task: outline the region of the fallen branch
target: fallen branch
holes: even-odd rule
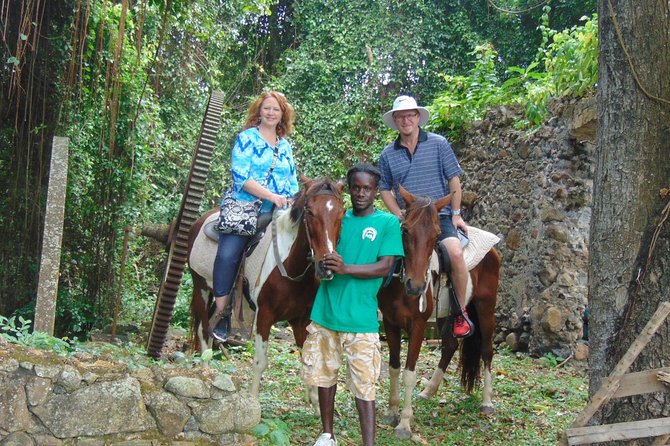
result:
[[[556,368],[559,368],[566,364],[574,355],[571,353],[568,357],[556,366]]]
[[[658,372],[657,375],[658,380],[667,386],[670,386],[670,373],[664,372]]]

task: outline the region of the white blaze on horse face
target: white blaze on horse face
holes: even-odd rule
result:
[[[326,233],[327,245],[329,253],[331,253],[334,251],[333,247],[333,243],[327,230],[326,229]]]
[[[333,241],[332,241],[329,233],[327,229],[325,236],[326,234],[327,245],[329,253],[335,252],[334,251],[334,245]],[[329,199],[326,204],[326,209],[330,212],[334,211],[334,206],[332,200],[333,199]]]

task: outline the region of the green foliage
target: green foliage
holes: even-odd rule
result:
[[[260,424],[256,426],[252,432],[254,436],[259,439],[268,442],[273,445],[284,446],[291,446],[290,437],[291,431],[287,423],[278,418],[272,418],[270,419],[263,419]]]
[[[552,33],[552,41],[545,52],[544,56],[545,68],[551,79],[550,81],[554,88],[554,93],[558,95],[570,95],[580,96],[593,87],[598,77],[598,26],[597,15],[590,18],[582,17],[583,25],[575,26],[558,33]]]
[[[309,1],[294,4],[294,17],[301,36],[300,45],[284,53],[285,69],[274,80],[273,85],[285,92],[296,108],[298,116],[295,139],[298,165],[301,171],[311,176],[319,175],[342,176],[352,164],[361,161],[375,161],[381,149],[390,139],[388,131],[381,122],[380,116],[399,92],[411,92],[423,98],[429,98],[438,88],[436,73],[453,71],[462,66],[464,54],[477,42],[477,35],[471,30],[465,8],[457,1],[447,1],[438,8],[432,1],[407,2],[374,0],[369,2]]]
[[[62,133],[70,137],[70,167],[65,232],[63,239],[62,281],[59,310],[65,308],[58,324],[60,333],[77,333],[110,322],[116,298],[124,229],[132,225],[137,231],[144,222],[169,223],[176,215],[181,199],[208,92],[202,82],[215,84],[213,65],[200,63],[210,59],[207,52],[222,53],[230,39],[226,24],[238,19],[234,7],[252,3],[240,1],[223,8],[211,8],[207,0],[179,4],[168,18],[161,48],[157,50],[158,37],[161,33],[162,2],[149,5],[144,16],[143,46],[132,40],[138,36],[136,27],[141,13],[139,4],[130,10],[119,72],[119,107],[113,151],[110,144],[110,117],[107,101],[112,97],[102,61],[113,59],[120,14],[119,6],[103,9],[100,2],[94,2],[85,49],[80,91],[66,102],[62,120]],[[146,238],[130,237],[123,287],[121,317],[128,320],[150,320],[162,272],[164,253]],[[252,11],[265,11],[269,1],[253,2]],[[187,326],[187,311],[178,314],[178,322]],[[162,73],[158,81],[152,80],[151,72]]]
[[[598,54],[597,16],[582,19],[585,23],[560,32],[550,29],[548,25],[550,8],[545,6],[541,29],[543,37],[543,45],[539,50],[534,61],[523,67],[508,67],[504,81],[498,75],[498,54],[490,45],[480,46],[469,54],[475,56],[474,67],[465,75],[444,75],[445,90],[435,98],[431,106],[433,112],[430,125],[439,131],[448,132],[452,140],[461,141],[469,123],[477,119],[482,119],[487,110],[504,104],[517,105],[525,109],[527,125],[538,125],[545,119],[549,98],[567,95],[581,96],[594,87],[598,76],[597,68]]]
[[[496,70],[496,60],[498,55],[490,45],[479,46],[468,55],[475,56],[474,66],[469,72],[467,76],[460,76],[444,75],[444,80],[447,90],[436,98],[431,105],[431,126],[450,129],[449,136],[451,140],[458,141],[463,139],[463,131],[467,124],[473,120],[480,118],[490,108],[509,102],[512,98],[512,93],[516,88],[508,79],[507,88],[501,88],[501,83]]]
[[[554,354],[550,352],[545,354],[542,358],[547,364],[550,367],[555,367],[559,364],[564,361],[565,358],[563,358],[559,356],[554,355]]]
[[[17,319],[14,315],[8,318],[0,315],[0,337],[10,342],[34,348],[53,351],[62,355],[66,355],[71,349],[71,345],[66,339],[62,339],[51,336],[43,332],[31,332],[31,321],[20,316]]]

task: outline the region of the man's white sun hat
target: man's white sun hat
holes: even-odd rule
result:
[[[394,99],[393,108],[383,115],[382,119],[385,124],[394,130],[398,130],[393,118],[393,113],[405,110],[417,110],[420,115],[419,126],[425,125],[429,119],[429,113],[426,108],[418,106],[416,101],[413,97],[402,95]]]

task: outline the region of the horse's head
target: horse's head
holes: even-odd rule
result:
[[[329,280],[333,278],[333,272],[324,268],[322,260],[327,253],[331,253],[335,251],[340,236],[341,224],[345,211],[342,199],[343,182],[334,182],[326,178],[312,179],[302,176],[301,181],[305,188],[297,195],[291,211],[294,221],[298,220],[300,214],[304,223],[304,227],[311,252],[311,259],[314,263],[316,276],[323,280]]]
[[[430,259],[438,238],[440,231],[438,211],[451,202],[451,194],[434,201],[428,198],[414,196],[400,185],[399,190],[406,205],[406,210],[404,220],[402,224],[402,234],[405,253],[404,264],[404,282],[407,293],[411,295],[419,295],[425,290],[429,276]]]

